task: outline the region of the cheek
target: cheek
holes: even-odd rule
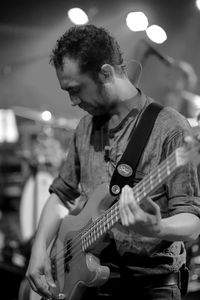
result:
[[[113,85],[112,85],[108,83],[109,84],[105,84],[105,95],[110,98],[111,98],[115,95],[115,91],[113,87]]]
[[[87,99],[92,99],[98,97],[98,89],[93,87],[89,87],[89,88],[84,89],[81,94],[83,95],[81,96]]]

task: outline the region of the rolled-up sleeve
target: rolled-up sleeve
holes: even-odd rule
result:
[[[75,201],[80,195],[79,189],[80,171],[80,165],[77,151],[76,146],[76,133],[74,133],[73,137],[70,144],[69,151],[67,155],[67,157],[62,166],[58,176],[56,177],[49,188],[49,192],[51,193],[55,193],[59,198],[66,206],[69,210],[73,209],[74,205],[75,205]]]
[[[189,162],[179,168],[178,168],[174,175],[167,181],[165,187],[167,192],[168,198],[168,212],[170,216],[181,213],[191,213],[196,215],[200,218],[200,198],[199,183],[197,171],[197,167],[191,162]],[[166,142],[164,148],[165,156],[167,156],[175,149],[184,145],[184,139],[185,133],[176,131],[173,135],[170,140]]]

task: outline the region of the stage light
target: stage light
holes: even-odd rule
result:
[[[68,11],[68,16],[71,21],[75,24],[78,25],[82,25],[87,23],[88,21],[88,17],[86,13],[81,9],[79,8],[73,8]]]
[[[47,121],[47,122],[51,120],[52,119],[52,115],[50,111],[43,111],[41,115],[42,120]]]
[[[196,6],[198,9],[199,11],[200,9],[200,0],[196,0]]]
[[[149,38],[149,39],[158,44],[160,44],[167,40],[167,35],[165,31],[160,26],[156,25],[152,25],[150,26],[146,29],[146,33]]]
[[[14,112],[10,109],[0,109],[0,143],[6,143],[4,142],[10,143],[14,143],[18,141],[19,135],[16,120]]]
[[[143,31],[147,29],[148,25],[148,19],[144,13],[142,12],[129,12],[126,18],[126,23],[128,27],[131,31]]]

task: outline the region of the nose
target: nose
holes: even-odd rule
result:
[[[81,102],[80,98],[76,96],[70,96],[72,104],[72,106],[76,106],[80,104]]]

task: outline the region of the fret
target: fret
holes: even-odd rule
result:
[[[91,244],[93,241],[93,226],[95,225],[92,225],[92,226],[89,231],[90,231],[90,235],[89,233],[90,239]]]
[[[103,234],[101,224],[100,222],[100,236]]]
[[[133,195],[137,203],[138,202],[139,204],[139,196],[140,182],[135,188],[133,192]]]
[[[147,194],[145,190],[145,182],[146,181],[142,180],[142,187],[143,197],[146,198]]]
[[[111,227],[110,223],[112,216],[112,211],[109,211],[107,215],[107,222],[106,227],[107,225],[107,230],[110,229],[110,225]]]
[[[152,190],[153,186],[153,178],[151,172],[149,176],[150,187]]]
[[[93,228],[93,236],[94,242],[95,242],[97,238],[96,231],[97,231],[96,222],[93,224],[95,224]]]
[[[170,175],[171,174],[170,170],[169,161],[167,159],[166,164],[167,175]]]
[[[107,224],[107,230],[110,229],[111,225],[112,216],[111,212],[109,215],[108,213]]]
[[[97,220],[97,227],[96,232],[97,240],[100,236],[99,227],[99,220]]]
[[[91,242],[91,228],[89,231],[89,238],[88,239],[90,244]]]
[[[115,208],[114,215],[113,223],[114,222],[115,223],[120,219],[119,212],[119,205],[117,204]]]
[[[111,223],[110,228],[113,224],[114,226],[114,220],[111,216]]]
[[[91,245],[94,241],[93,236],[93,232],[91,232]]]
[[[161,175],[159,171],[159,167],[158,169],[158,173],[157,171],[158,177],[158,182],[161,183],[162,182]]]

